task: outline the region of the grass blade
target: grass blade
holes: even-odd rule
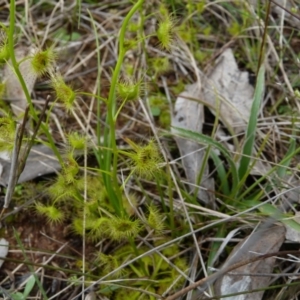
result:
[[[255,140],[255,136],[257,125],[257,120],[260,107],[264,92],[265,81],[264,80],[264,76],[265,72],[263,64],[259,70],[257,80],[256,88],[255,88],[253,104],[251,109],[251,113],[250,118],[248,124],[244,147],[243,148],[242,155],[238,172],[240,180],[242,180],[248,169],[249,165],[251,161],[251,157],[254,146]]]
[[[235,163],[232,159],[231,155],[227,149],[222,145],[214,140],[212,138],[196,132],[177,127],[174,127],[175,131],[176,129],[176,134],[184,138],[191,139],[198,142],[202,144],[206,144],[218,149],[225,157],[230,165],[230,170],[232,174],[232,190],[234,190],[238,183],[238,175]]]

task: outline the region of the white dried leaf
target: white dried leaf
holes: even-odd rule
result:
[[[25,167],[19,178],[18,183],[20,183],[28,181],[44,175],[54,173],[60,170],[61,166],[54,154],[51,148],[41,144],[39,145],[34,145],[31,149],[26,162]],[[0,162],[2,166],[2,170],[0,178],[0,185],[7,186],[9,179],[11,163],[10,161],[6,161],[0,158]]]
[[[258,176],[263,176],[270,171],[271,167],[268,161],[264,160],[261,158],[255,159],[257,158],[253,158],[252,160],[251,158],[251,166],[254,161],[255,161],[255,165],[253,167],[250,172],[251,175]],[[253,155],[252,153],[253,157],[257,157],[257,152],[254,148]]]
[[[14,114],[17,116],[24,111],[27,105],[27,100],[24,92],[18,78],[15,73],[10,63],[5,65],[4,72],[4,79],[6,91],[6,97],[11,104],[12,109]],[[32,70],[31,66],[30,59],[26,59],[21,63],[19,68],[24,80],[28,90],[29,94],[31,94],[33,90],[37,77],[37,76]],[[15,49],[16,60],[19,62],[23,59],[28,55],[27,51],[23,48]]]
[[[201,98],[201,90],[197,83],[186,87],[186,91],[180,94],[176,100],[175,107],[175,114],[172,118],[172,126],[178,127],[200,133],[202,133],[202,129],[204,120],[204,111],[203,106],[199,101]],[[201,170],[205,153],[205,146],[193,141],[177,137],[175,139],[182,157],[183,166],[188,180],[191,184],[190,189],[192,191],[196,190],[194,185],[197,183],[197,178]],[[198,192],[198,198],[204,202],[207,203],[213,204],[214,181],[212,178],[208,178],[209,171],[206,165],[203,178]],[[176,129],[172,129],[172,133],[176,134]]]
[[[1,238],[0,241],[0,257],[6,258],[5,257],[7,256],[8,252],[9,245],[8,241],[3,238]],[[0,259],[0,269],[1,267],[4,262],[4,260]]]
[[[0,151],[0,186],[7,186],[7,178],[6,180],[4,173],[5,175],[5,170],[11,159],[11,156],[8,151]]]
[[[87,300],[96,300],[97,298],[96,293],[92,291],[93,292],[90,292],[86,295],[84,299]]]
[[[283,10],[282,8],[277,5],[273,4],[272,7],[272,8],[280,17],[283,13],[284,19],[285,21],[291,25],[296,27],[299,28],[300,28],[299,12],[299,5],[298,3],[298,7],[292,3],[294,2],[290,0],[276,0],[276,3],[284,7],[289,11],[293,11],[291,10],[296,8],[297,12],[293,14],[298,15],[298,17],[296,17]]]
[[[10,161],[11,159],[11,154],[7,151],[0,151],[0,159],[4,160],[5,161]]]
[[[203,86],[203,97],[205,101],[210,104],[212,113],[215,114],[218,110],[221,121],[227,126],[229,126],[237,133],[243,132],[249,119],[253,100],[254,90],[253,86],[249,84],[249,76],[248,72],[240,72],[231,49],[226,49],[217,60],[214,68],[210,74],[207,77]]]
[[[286,236],[285,236],[287,240],[300,243],[300,232],[294,229],[287,225],[286,226]],[[292,219],[296,222],[300,224],[300,212],[296,212],[295,217]]]
[[[286,210],[289,206],[300,202],[300,182],[296,173],[292,174],[287,173],[282,177],[277,177],[275,183],[277,182],[277,187],[280,188],[279,191],[281,194],[282,201],[285,206],[287,207],[283,210]]]
[[[262,289],[268,286],[270,279],[268,276],[260,276],[260,274],[265,274],[272,273],[275,263],[275,257],[270,257],[264,260],[260,260],[250,264],[242,266],[219,278],[215,283],[215,290],[217,295],[223,296],[235,293],[243,292],[244,294],[224,298],[220,297],[220,299],[233,300],[261,300],[265,291],[254,292],[256,293],[246,293],[254,289]],[[278,226],[265,229],[259,230],[239,243],[232,251],[225,263],[224,266],[229,266],[239,262],[247,260],[258,256],[259,255],[270,253],[278,251],[285,239],[285,228],[282,226]]]

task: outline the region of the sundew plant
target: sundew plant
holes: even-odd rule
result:
[[[280,226],[298,233],[300,226],[295,217],[299,205],[297,195],[299,146],[297,137],[299,124],[298,36],[299,24],[292,1],[288,1],[285,8],[270,1],[252,3],[245,1],[124,1],[113,3],[109,1],[30,1],[22,4],[13,0],[5,4],[0,16],[0,152],[8,167],[0,165],[0,172],[4,204],[1,216],[4,225],[1,237],[8,239],[10,251],[4,265],[10,274],[17,274],[15,280],[0,272],[2,297],[46,299],[191,299],[222,297],[237,295],[235,291],[225,289],[217,282],[227,273],[258,260],[265,264],[269,256],[287,255],[272,246],[263,256],[247,259],[244,252],[236,265],[228,263],[227,259],[234,255],[235,246],[263,226]],[[216,105],[207,102],[204,91],[212,81],[210,76],[217,67],[218,57],[229,48],[233,51],[239,70],[248,73],[253,92],[248,118],[243,119],[245,130],[237,132],[224,118],[221,103],[229,100],[215,88]],[[267,265],[278,277],[262,286],[253,285],[251,290],[238,291],[245,296],[253,290],[263,290],[265,299],[291,299],[288,295],[299,293],[289,272],[296,272],[296,262],[289,264],[284,260]],[[187,127],[175,127],[176,103],[180,97],[202,107],[203,119],[193,120],[192,113],[188,113],[187,124],[202,123],[202,133]],[[26,182],[21,175],[35,169],[34,161],[46,164],[43,157],[56,162],[45,176],[33,175]],[[179,141],[184,141],[189,145],[198,145],[196,150],[183,156]],[[202,152],[202,162],[194,161],[187,169],[184,156],[196,157],[193,152]],[[181,93],[196,82],[201,93],[196,96]],[[278,243],[286,252],[290,250],[283,235]],[[36,150],[40,144],[47,149],[47,155]],[[196,174],[192,182],[188,176],[189,168]],[[259,248],[246,248],[248,252],[264,252]],[[210,202],[201,198],[201,191],[209,195]],[[182,107],[182,112],[188,111],[188,104]],[[256,239],[252,244],[259,247]]]

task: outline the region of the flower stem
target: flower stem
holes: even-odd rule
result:
[[[126,16],[124,20],[120,31],[119,40],[119,53],[117,62],[112,77],[107,106],[107,111],[106,124],[110,126],[105,127],[104,136],[104,146],[112,150],[104,151],[103,163],[104,161],[104,170],[109,171],[112,164],[112,178],[109,178],[104,172],[104,182],[109,194],[110,194],[112,203],[117,213],[120,215],[123,210],[122,205],[121,198],[122,200],[121,190],[119,186],[117,174],[117,170],[118,154],[116,142],[116,127],[115,129],[116,121],[114,117],[116,110],[116,93],[115,93],[118,81],[119,76],[126,51],[124,45],[126,29],[129,22],[131,18],[134,14],[143,4],[144,0],[138,0]]]
[[[36,121],[38,121],[38,117],[34,109],[32,101],[30,95],[23,77],[21,73],[19,68],[19,64],[16,59],[15,55],[14,46],[14,42],[15,20],[15,0],[11,0],[10,3],[10,22],[8,36],[8,42],[11,62],[16,75],[17,75],[19,81],[26,98],[27,102],[29,106],[29,110],[31,115],[34,119]],[[60,163],[63,164],[63,162],[60,154],[49,131],[47,127],[44,123],[41,123],[40,125],[43,131],[47,137],[52,149]]]

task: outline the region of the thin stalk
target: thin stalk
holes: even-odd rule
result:
[[[111,167],[111,163],[113,163],[112,170],[112,182],[104,173],[104,178],[105,184],[109,191],[113,194],[112,201],[115,208],[117,210],[116,213],[121,214],[122,209],[121,198],[121,192],[118,181],[117,173],[117,169],[118,155],[116,142],[115,135],[116,137],[115,120],[114,118],[116,110],[116,97],[115,92],[118,81],[119,76],[126,51],[124,45],[126,30],[128,24],[131,18],[134,14],[143,4],[144,0],[139,0],[131,9],[125,18],[120,31],[119,40],[119,53],[117,63],[112,76],[111,85],[109,93],[107,108],[107,114],[106,123],[110,126],[105,128],[104,137],[104,145],[107,147],[112,149],[112,151],[104,151],[104,168],[107,172]],[[114,154],[112,161],[112,153]]]
[[[10,3],[10,23],[8,37],[8,43],[9,47],[10,57],[14,71],[17,76],[25,95],[27,102],[29,106],[30,113],[36,122],[37,120],[38,122],[38,118],[33,106],[33,104],[30,95],[23,77],[19,69],[19,65],[17,61],[16,60],[14,48],[14,42],[15,20],[15,0],[11,0]],[[61,165],[63,165],[63,161],[61,156],[47,127],[44,123],[41,123],[41,127],[47,138],[50,144],[52,149],[59,161]]]
[[[172,184],[172,180],[170,172],[170,166],[169,166],[166,173],[167,175],[168,189],[169,207],[170,211],[169,212],[169,219],[172,236],[175,237],[176,235],[175,224],[174,219],[175,221],[174,208],[173,193]]]
[[[97,119],[98,121],[96,125],[96,144],[99,150],[94,149],[94,152],[99,166],[101,166],[102,164],[101,156],[102,157],[101,153],[103,153],[103,148],[101,151],[101,122],[99,121],[101,116],[101,109],[100,104],[101,106],[101,101],[107,103],[105,99],[100,96],[101,94],[101,87],[100,83],[101,73],[101,55],[100,50],[98,50],[97,53],[97,63],[98,69],[96,82],[97,84],[97,95],[91,95],[94,97],[98,100],[97,103]],[[90,11],[88,10],[92,23],[95,39],[97,49],[101,49],[100,48],[100,46],[98,37],[97,30],[94,20]],[[84,94],[90,96],[89,93],[82,93],[84,96]]]

